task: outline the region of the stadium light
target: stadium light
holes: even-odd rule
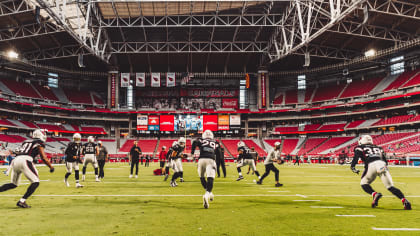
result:
[[[369,50],[364,53],[365,57],[371,57],[375,55],[376,54],[376,50],[372,49]]]
[[[7,52],[7,56],[12,59],[17,59],[19,55],[18,53],[13,50],[11,50]]]

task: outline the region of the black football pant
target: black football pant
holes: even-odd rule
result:
[[[130,174],[133,175],[133,169],[135,165],[136,167],[136,175],[138,175],[138,172],[139,160],[132,160],[131,165],[131,169]]]
[[[216,159],[217,171],[217,176],[220,177],[220,167],[221,167],[225,178],[226,176],[226,170],[224,158],[222,159]]]
[[[99,172],[99,178],[104,178],[104,170],[105,160],[98,160]]]
[[[267,164],[269,165],[265,165],[265,172],[261,178],[260,181],[260,182],[264,181],[262,180],[269,175],[270,171],[273,171],[275,174],[275,180],[278,181],[279,181],[279,170],[273,165],[275,164]]]

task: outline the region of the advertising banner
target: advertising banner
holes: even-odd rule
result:
[[[137,115],[137,130],[148,130],[148,116],[146,115]]]
[[[160,125],[159,116],[157,115],[149,115],[148,120],[149,130],[152,131],[158,131],[159,129],[159,123]]]
[[[218,115],[203,115],[203,130],[217,131],[218,129]]]
[[[241,120],[240,115],[230,115],[230,129],[240,129],[241,125]]]
[[[265,108],[266,106],[266,75],[265,73],[261,73],[261,97],[262,101],[261,102],[262,108]]]
[[[160,73],[152,73],[151,76],[151,87],[160,87],[161,83],[160,80]]]
[[[163,131],[174,131],[174,115],[161,115],[160,118],[160,130]]]
[[[238,107],[238,99],[222,99],[222,108],[233,108],[237,109]]]
[[[175,115],[175,131],[197,131],[202,129],[202,119],[200,116],[194,115],[185,115],[179,114],[181,115]]]
[[[117,77],[117,73],[110,73],[111,79],[111,100],[110,102],[111,108],[115,108],[116,106],[116,89]]]
[[[121,87],[129,87],[130,81],[130,73],[121,73]]]
[[[229,130],[229,127],[230,119],[229,115],[219,115],[218,118],[218,130]]]
[[[239,96],[239,92],[238,90],[230,89],[206,89],[202,88],[204,89],[190,89],[186,92],[188,92],[188,96],[193,97],[237,97]]]
[[[145,87],[146,83],[145,82],[145,73],[136,73],[136,87]]]

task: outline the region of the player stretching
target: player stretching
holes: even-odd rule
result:
[[[83,187],[84,186],[79,183],[79,168],[80,156],[82,149],[81,140],[81,136],[78,132],[73,135],[73,142],[70,142],[67,147],[65,151],[66,157],[66,168],[67,172],[65,175],[65,179],[64,181],[67,187],[71,186],[68,182],[68,177],[71,175],[73,168],[75,173],[76,187],[77,188]]]
[[[280,184],[279,181],[279,171],[274,165],[274,161],[276,161],[280,164],[283,164],[283,162],[280,158],[280,146],[281,146],[280,142],[275,142],[275,145],[274,150],[269,153],[264,162],[265,168],[265,172],[257,183],[257,184],[261,185],[264,178],[268,176],[271,170],[272,171],[275,173],[275,180],[276,182],[275,187],[280,187],[284,185],[282,184]]]
[[[17,157],[12,161],[10,169],[12,171],[11,178],[11,183],[4,184],[0,188],[0,193],[17,187],[19,183],[22,172],[31,183],[23,197],[17,202],[17,206],[23,208],[30,208],[26,201],[34,192],[38,188],[39,184],[39,179],[38,172],[33,162],[34,158],[39,155],[45,164],[50,168],[50,173],[54,172],[54,169],[48,160],[44,152],[45,144],[47,137],[44,131],[37,129],[32,134],[33,140],[28,140],[24,141],[17,151]]]
[[[402,201],[405,210],[411,210],[411,205],[409,201],[405,198],[403,193],[397,188],[393,186],[393,182],[387,164],[385,154],[382,148],[373,144],[372,137],[368,135],[364,135],[359,139],[358,146],[354,150],[354,156],[353,160],[351,164],[351,170],[355,173],[359,174],[360,171],[355,168],[355,167],[360,157],[365,164],[365,169],[362,175],[361,181],[361,185],[362,189],[373,197],[372,208],[378,207],[378,202],[382,196],[382,194],[374,191],[370,184],[379,176],[385,186],[388,190]]]
[[[238,182],[244,178],[241,171],[241,167],[246,166],[246,165],[250,166],[255,173],[259,180],[261,178],[259,173],[256,168],[254,160],[251,154],[250,155],[250,150],[247,148],[246,147],[244,142],[240,141],[237,145],[238,145],[238,154],[239,152],[238,160],[237,169],[239,176],[237,179]]]
[[[201,183],[203,187],[206,191],[203,197],[203,205],[205,209],[209,208],[209,201],[214,201],[214,196],[212,192],[214,179],[216,172],[216,155],[220,155],[220,145],[214,139],[214,135],[209,129],[203,132],[201,139],[198,139],[193,142],[191,151],[191,155],[193,155],[196,148],[198,147],[200,150],[200,154],[198,162],[198,174],[200,178]],[[205,175],[208,177],[206,182]]]
[[[94,138],[93,136],[89,136],[87,140],[88,142],[83,145],[83,151],[84,159],[82,173],[83,173],[82,177],[82,181],[85,181],[85,177],[87,165],[90,163],[93,165],[95,173],[96,182],[100,182],[99,178],[98,177],[98,163],[96,159],[96,157],[99,153],[99,149],[97,145],[94,142]]]

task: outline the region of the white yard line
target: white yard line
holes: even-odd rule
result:
[[[98,195],[82,194],[80,195],[74,194],[72,195],[34,195],[32,196],[39,197],[201,197],[204,195],[174,195],[166,194],[168,195],[162,194],[163,195],[155,194],[149,194],[140,195],[142,194],[134,195]],[[297,195],[273,195],[258,194],[254,195],[215,195],[215,197],[294,197]],[[0,194],[0,197],[13,197],[22,196],[20,195],[10,195],[12,194],[6,195]]]
[[[289,191],[267,191],[270,192],[274,193],[277,192],[291,192]]]
[[[340,208],[345,208],[341,206],[311,206],[311,208],[333,208],[331,209]]]
[[[372,227],[373,230],[382,231],[420,231],[420,228],[380,228]]]
[[[338,217],[377,217],[374,215],[335,215]]]
[[[317,202],[322,200],[294,200],[292,201],[299,202]]]
[[[296,196],[303,197],[303,198],[307,198],[309,196],[298,194],[296,194]]]

